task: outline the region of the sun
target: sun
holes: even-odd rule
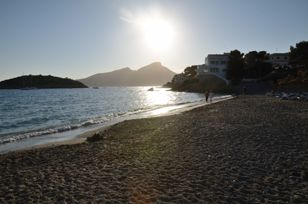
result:
[[[121,9],[121,19],[129,24],[133,25],[134,29],[138,30],[138,40],[141,38],[144,44],[148,49],[148,50],[153,51],[157,54],[157,53],[168,52],[172,51],[176,46],[177,31],[177,27],[175,22],[171,16],[165,15],[165,12],[160,8],[152,7],[154,8],[146,9],[146,12],[143,8],[141,12],[133,12],[129,10],[125,9]]]
[[[141,21],[140,25],[141,25],[143,35],[145,44],[151,49],[155,51],[165,51],[171,48],[174,44],[176,35],[174,25],[173,27],[172,23],[165,19],[161,17],[144,17]]]

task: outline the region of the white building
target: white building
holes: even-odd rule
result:
[[[268,62],[270,63],[274,66],[288,66],[289,64],[289,54],[287,53],[272,53],[274,54],[270,54],[269,57]]]
[[[225,54],[209,54],[205,59],[205,64],[197,66],[197,75],[200,76],[207,74],[216,75],[216,76],[225,80],[226,80],[226,75],[228,64],[229,58],[229,54],[227,53],[223,53]]]

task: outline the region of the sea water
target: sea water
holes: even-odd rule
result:
[[[0,90],[0,145],[35,137],[42,137],[52,134],[70,132],[86,127],[103,124],[122,116],[134,114],[139,114],[164,108],[167,108],[175,105],[191,103],[202,100],[205,96],[196,93],[174,92],[166,88],[154,87],[154,91],[148,91],[150,87],[101,87],[97,89],[90,88],[80,89],[44,89],[22,90]]]

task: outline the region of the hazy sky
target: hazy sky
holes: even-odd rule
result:
[[[0,0],[0,80],[18,76],[23,74],[49,74],[62,77],[81,78],[100,72],[105,72],[124,67],[136,69],[155,61],[160,61],[166,66],[176,72],[181,72],[187,66],[194,64],[202,64],[205,56],[210,53],[221,53],[236,49],[245,52],[253,50],[265,50],[269,52],[288,52],[290,46],[302,40],[308,40],[308,0],[180,0],[163,0],[159,1],[131,0]]]

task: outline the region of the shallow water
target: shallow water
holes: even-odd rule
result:
[[[133,114],[153,110],[178,104],[184,104],[199,101],[204,98],[202,94],[178,92],[172,92],[165,88],[154,87],[154,91],[148,91],[149,87],[102,87],[98,89],[47,89],[25,90],[0,90],[0,144],[11,142],[22,139],[38,136],[46,135],[75,130],[89,126],[105,123],[118,117],[129,114]]]

